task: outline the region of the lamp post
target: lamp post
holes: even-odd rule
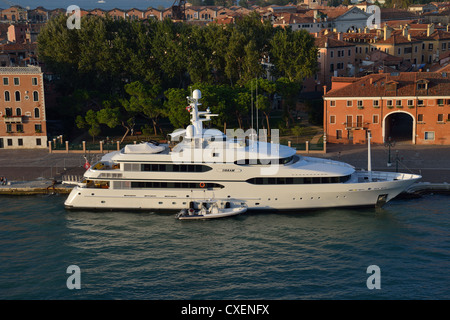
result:
[[[398,165],[399,159],[398,154],[398,150],[396,150],[396,155],[395,159],[396,163],[396,172],[398,172]]]
[[[391,160],[391,147],[394,147],[395,145],[395,141],[392,140],[390,136],[387,141],[385,143],[385,147],[388,147],[388,159],[387,166],[390,167],[392,165]]]

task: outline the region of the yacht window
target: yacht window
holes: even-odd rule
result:
[[[220,184],[207,182],[208,183],[188,182],[171,182],[149,181],[132,181],[130,187],[133,188],[175,188],[198,189],[207,189],[224,188],[224,186]],[[124,189],[125,187],[120,186],[118,183],[113,186],[118,189]]]
[[[124,163],[124,171],[139,171],[139,164],[133,163]]]
[[[293,155],[289,157],[277,159],[243,159],[235,161],[234,163],[238,165],[265,165],[276,164],[280,164],[284,165],[290,162],[291,162],[294,158],[295,162],[299,160],[299,157],[295,157],[295,160]]]
[[[206,172],[211,170],[211,167],[205,165],[171,164],[141,164],[141,170],[139,171],[154,171],[177,172]]]
[[[315,184],[338,183],[343,183],[347,181],[351,178],[351,174],[346,176],[334,177],[307,177],[295,178],[289,177],[290,178],[284,177],[274,178],[252,178],[247,180],[248,183],[255,184],[265,185],[266,184],[270,185],[281,184]]]

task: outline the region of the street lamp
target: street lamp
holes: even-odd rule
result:
[[[388,159],[387,166],[390,167],[392,165],[391,160],[391,147],[394,147],[395,145],[395,141],[392,140],[390,136],[387,141],[385,143],[385,147],[388,147]]]
[[[398,150],[396,150],[396,155],[395,159],[396,163],[396,172],[398,172],[398,165],[399,159],[398,154]]]

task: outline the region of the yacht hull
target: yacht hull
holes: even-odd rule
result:
[[[367,172],[354,177],[353,182],[343,183],[293,185],[253,185],[240,181],[221,182],[225,187],[219,190],[197,189],[134,189],[130,190],[94,189],[78,186],[74,188],[66,200],[65,205],[67,209],[142,210],[148,211],[171,210],[179,210],[187,207],[191,201],[214,199],[224,202],[231,201],[236,201],[246,206],[249,211],[257,210],[282,211],[288,210],[317,209],[336,207],[352,207],[381,206],[395,197],[422,177],[411,174],[399,174],[397,178],[386,181],[376,178],[385,175],[392,175],[392,173],[375,172],[371,173],[371,179],[367,180]]]

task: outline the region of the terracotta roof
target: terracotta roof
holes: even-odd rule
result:
[[[0,46],[0,50],[5,51],[11,51],[30,50],[36,50],[37,46],[37,44],[35,43],[9,43],[7,44],[1,44]]]
[[[450,38],[450,32],[445,31],[440,29],[436,30],[434,30],[434,32],[429,36],[427,36],[427,31],[425,30],[408,30],[411,35],[411,36],[419,40],[428,40],[432,39],[437,40],[449,40]]]
[[[335,39],[331,37],[325,36],[320,36],[322,37],[315,38],[315,46],[319,48],[325,48],[325,47],[329,48],[340,47],[345,47],[354,46],[356,45],[341,40]]]
[[[405,10],[390,8],[381,8],[380,11],[380,17],[382,21],[391,20],[412,20],[418,18],[415,14]]]
[[[450,73],[440,72],[397,72],[391,74],[385,73],[368,75],[361,78],[357,81],[351,83],[344,87],[338,89],[334,89],[325,94],[325,97],[371,97],[390,96],[394,97],[399,96],[413,96],[417,95],[440,96],[450,96]],[[417,90],[417,81],[428,82],[428,90]],[[386,83],[392,81],[397,82],[397,90],[386,90]],[[332,81],[337,81],[333,76]]]
[[[443,9],[438,11],[440,12],[430,12],[424,13],[424,15],[429,16],[446,16],[450,14],[450,8],[441,8]]]
[[[368,40],[375,39],[378,37],[375,30],[375,32],[369,31],[371,32],[365,33],[343,33],[343,38],[345,41],[364,40]]]
[[[280,14],[276,14],[276,19],[274,22],[275,25],[280,24],[287,24],[306,23],[310,23],[314,22],[312,17],[308,17],[302,14],[290,13],[278,13]]]
[[[393,33],[390,38],[386,39],[387,40],[382,39],[378,40],[377,43],[378,44],[391,44],[395,45],[402,44],[407,44],[412,42],[416,42],[417,40],[414,39],[410,40],[406,37],[400,34],[397,34]]]
[[[347,12],[350,9],[346,7],[334,7],[336,8],[319,9],[318,12],[323,14],[326,15],[327,19],[327,21],[333,20]],[[312,17],[314,17],[314,11],[316,10],[310,10],[305,13],[305,16]]]
[[[450,64],[448,64],[444,66],[437,70],[435,71],[438,72],[449,72],[450,74]]]

